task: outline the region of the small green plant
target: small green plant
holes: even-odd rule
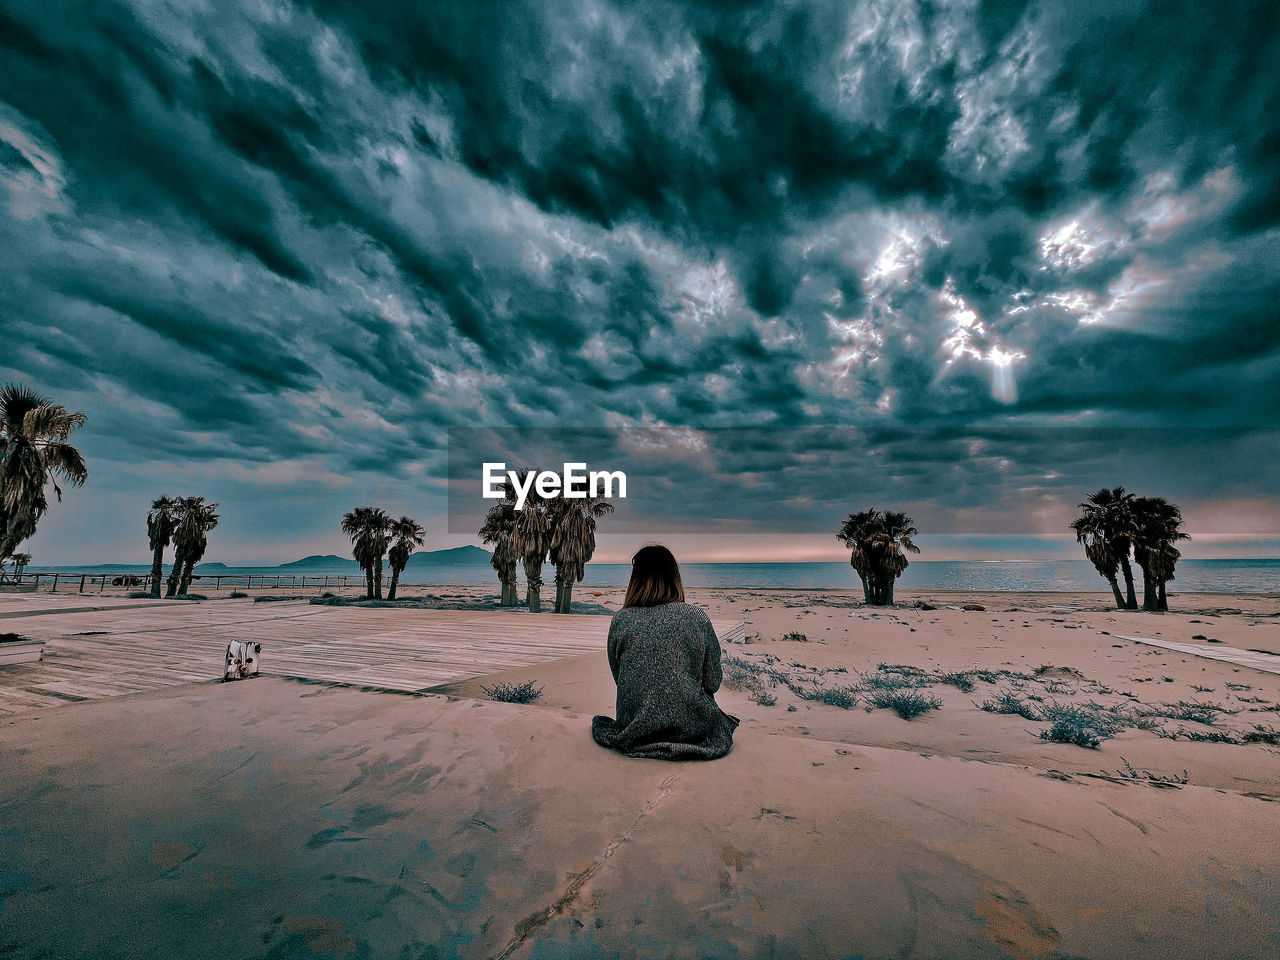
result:
[[[784,641],[801,642],[809,642],[806,634],[796,631],[786,633],[781,639]]]
[[[1126,780],[1145,781],[1158,786],[1174,786],[1185,785],[1189,780],[1189,773],[1184,769],[1182,776],[1172,775],[1165,775],[1146,770],[1136,770],[1125,757],[1121,757],[1124,769],[1116,772],[1116,776]]]
[[[1225,708],[1212,703],[1200,701],[1180,701],[1173,704],[1162,704],[1148,708],[1145,712],[1149,716],[1184,721],[1195,722],[1210,726],[1216,722],[1218,715],[1232,712]]]
[[[1042,740],[1067,744],[1073,744],[1089,748],[1098,748],[1103,737],[1098,730],[1081,718],[1058,717],[1053,723],[1050,729],[1041,731],[1039,735]]]
[[[754,691],[763,689],[763,685],[760,679],[760,674],[766,669],[763,665],[748,659],[736,657],[725,657],[722,662],[723,666],[723,682],[726,688],[733,690],[743,690]]]
[[[1256,725],[1253,731],[1245,732],[1242,737],[1242,742],[1247,743],[1262,743],[1272,745],[1280,745],[1280,731],[1271,728],[1267,728],[1260,725]]]
[[[1090,702],[1080,705],[1074,705],[1052,702],[1044,708],[1044,719],[1050,721],[1052,725],[1049,730],[1042,730],[1039,735],[1042,740],[1077,745],[1090,748],[1097,748],[1102,740],[1108,739],[1125,726],[1125,721],[1110,709],[1094,702]]]
[[[762,689],[749,694],[748,699],[762,706],[772,706],[776,705],[777,701],[776,697],[765,690]]]
[[[146,591],[131,591],[126,596],[130,599],[147,599],[151,598],[151,594]]]
[[[1083,674],[1078,670],[1072,667],[1061,667],[1050,664],[1042,664],[1034,670],[1034,677],[1042,677],[1046,675],[1050,675],[1059,678],[1064,678],[1069,677],[1077,679],[1084,679]]]
[[[807,686],[800,684],[791,685],[792,691],[803,700],[818,702],[848,710],[852,708],[857,702],[857,694],[849,688],[838,687],[834,688],[819,688],[815,682]]]
[[[1000,692],[996,698],[986,700],[978,706],[982,711],[1005,715],[1017,715],[1029,720],[1037,721],[1041,718],[1031,705],[1020,697],[1016,692],[1009,688]]]
[[[519,684],[500,682],[491,687],[481,687],[490,701],[524,704],[530,703],[542,696],[543,689],[535,686],[533,680]]]
[[[848,710],[856,704],[856,697],[850,690],[839,688],[833,688],[822,691],[816,699],[825,704]]]
[[[864,691],[889,691],[901,689],[928,686],[930,682],[928,675],[918,668],[909,666],[880,664],[875,671],[864,674],[858,673],[857,688]]]
[[[1080,704],[1065,704],[1055,701],[1051,701],[1042,707],[1045,720],[1052,722],[1064,719],[1070,722],[1080,721],[1091,726],[1101,734],[1103,739],[1109,738],[1132,724],[1132,718],[1125,713],[1121,705],[1107,706],[1091,700]]]
[[[1192,730],[1181,727],[1171,739],[1185,739],[1192,742],[1218,743],[1238,745],[1245,741],[1230,734],[1219,730],[1205,731]]]
[[[242,591],[234,590],[229,594],[229,598],[234,599],[246,598],[250,595]]]
[[[957,672],[941,672],[937,677],[937,681],[945,685],[953,686],[965,693],[972,692],[975,686],[974,677],[970,671],[959,671]]]
[[[873,707],[892,709],[901,718],[909,720],[941,707],[942,703],[941,699],[935,696],[921,693],[917,690],[896,689],[892,690],[877,691],[870,698],[870,702]]]

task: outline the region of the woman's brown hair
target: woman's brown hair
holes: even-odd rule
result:
[[[642,547],[633,557],[631,578],[624,599],[623,607],[650,607],[672,602],[684,602],[685,596],[677,561],[669,549],[661,545],[654,544]]]

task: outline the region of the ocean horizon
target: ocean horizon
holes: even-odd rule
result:
[[[1042,592],[1083,591],[1109,593],[1109,587],[1087,560],[914,560],[897,583],[899,589],[970,590],[980,592]],[[684,583],[689,588],[789,589],[860,589],[860,582],[847,563],[829,562],[692,562],[680,564]],[[1180,561],[1170,593],[1203,593],[1280,594],[1280,558],[1230,558]],[[207,581],[220,576],[225,587],[233,586],[235,577],[270,577],[315,579],[345,575],[357,582],[361,575],[352,563],[299,570],[271,566],[224,566],[220,564],[197,567],[197,576]],[[420,586],[473,586],[497,583],[492,568],[479,564],[441,564],[405,569],[400,582]],[[626,585],[631,568],[627,563],[589,563],[583,582],[575,588],[579,591]],[[28,572],[70,574],[149,573],[149,564],[123,564],[108,566],[31,566]],[[544,585],[554,583],[554,570],[548,563],[543,570]],[[519,579],[523,591],[524,577],[522,568]]]

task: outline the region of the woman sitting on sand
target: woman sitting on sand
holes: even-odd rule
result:
[[[608,659],[617,688],[616,719],[595,715],[591,731],[596,743],[630,756],[679,760],[720,758],[729,752],[738,719],[724,713],[713,699],[722,679],[720,644],[706,612],[686,602],[677,562],[666,546],[652,545],[641,548],[633,557],[633,569],[622,608],[612,619],[607,642]]]

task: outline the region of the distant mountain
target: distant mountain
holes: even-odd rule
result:
[[[319,571],[352,573],[360,571],[353,558],[336,555],[312,555],[276,566],[228,565],[220,561],[202,562],[196,566],[195,572],[204,575],[216,575],[235,571],[252,570],[257,577],[259,571],[274,570],[296,572]],[[488,566],[491,558],[491,552],[475,546],[469,545],[455,548],[419,552],[412,555],[409,562],[409,568]],[[33,565],[27,568],[31,572],[73,572],[77,573],[105,570],[120,573],[150,572],[150,564],[117,563],[67,566],[49,566]],[[166,557],[164,569],[167,576],[172,564],[172,557]]]
[[[336,555],[312,555],[301,559],[278,565],[277,569],[323,568],[344,567],[356,567],[355,561],[349,557],[343,557]]]
[[[489,552],[478,547],[468,546],[431,551],[417,552],[410,557],[408,568],[436,566],[461,566],[488,565],[491,556]],[[335,555],[314,555],[280,565],[274,569],[282,570],[347,569],[357,570],[358,566],[352,558]]]
[[[409,568],[428,566],[472,566],[489,565],[492,554],[488,551],[472,545],[432,551],[417,552],[411,556],[408,564]]]

